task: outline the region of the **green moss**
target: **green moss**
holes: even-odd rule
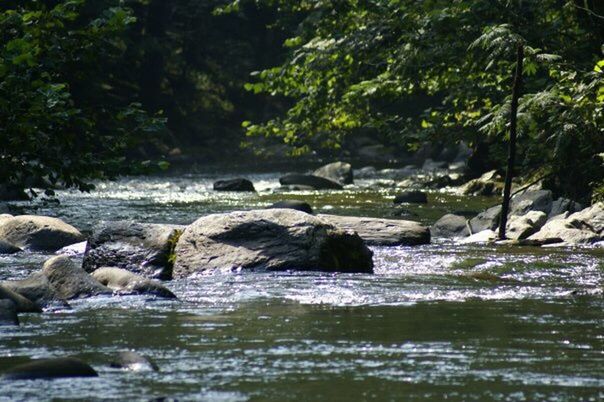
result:
[[[176,254],[175,249],[178,242],[180,238],[184,231],[185,230],[175,230],[168,240],[167,268],[171,275],[176,258]]]

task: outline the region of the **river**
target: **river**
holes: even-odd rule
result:
[[[0,400],[151,400],[160,398],[213,401],[439,401],[443,400],[464,401],[595,401],[604,400],[604,250],[463,245],[436,239],[430,246],[374,248],[375,274],[268,273],[217,274],[166,283],[180,297],[178,301],[149,300],[138,296],[87,299],[71,302],[72,308],[36,314],[20,314],[21,326],[0,328],[0,372],[27,359],[57,356],[76,356],[90,363],[101,374],[99,378],[44,381],[0,381]],[[99,220],[133,219],[143,222],[187,224],[208,213],[264,207],[275,201],[289,198],[306,200],[320,213],[392,217],[394,189],[377,189],[373,180],[359,180],[355,188],[326,192],[276,193],[278,173],[247,175],[255,184],[259,194],[214,193],[210,188],[217,175],[207,174],[123,178],[115,182],[99,183],[91,194],[59,190],[60,204],[40,200],[16,205],[28,213],[57,216],[86,232]],[[464,197],[436,191],[429,194],[429,204],[405,207],[408,218],[430,224],[448,211],[476,212],[497,202],[494,198]],[[0,279],[19,279],[38,269],[48,255],[32,253],[0,257]],[[160,372],[130,372],[108,367],[114,354],[130,348],[152,358],[160,366]]]

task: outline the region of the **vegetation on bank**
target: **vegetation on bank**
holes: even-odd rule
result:
[[[299,1],[277,0],[200,1],[158,0],[30,0],[3,2],[0,8],[0,183],[21,186],[51,187],[56,184],[87,189],[90,179],[115,176],[137,167],[131,160],[157,159],[174,147],[205,149],[225,148],[242,141],[244,131],[252,143],[267,144],[257,138],[277,139],[288,146],[292,155],[342,149],[354,138],[365,135],[412,152],[426,142],[449,144],[464,141],[475,150],[471,165],[475,172],[504,166],[515,49],[519,42],[526,48],[525,83],[520,101],[518,173],[535,178],[544,178],[548,187],[561,194],[577,200],[604,199],[604,3],[588,0],[494,0],[479,2],[468,0],[317,0]]]

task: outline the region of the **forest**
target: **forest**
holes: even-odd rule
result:
[[[365,137],[403,154],[413,153],[426,143],[444,146],[464,141],[475,151],[470,165],[474,175],[504,166],[515,50],[520,42],[526,48],[525,81],[519,108],[519,173],[526,177],[545,177],[554,191],[583,201],[603,198],[604,105],[604,3],[589,0],[389,1],[238,1],[130,0],[8,1],[1,4],[0,97],[0,132],[2,147],[0,181],[6,187],[51,189],[55,185],[88,189],[91,180],[167,167],[170,153],[179,155],[184,149],[209,163],[215,148],[247,158],[293,157],[316,155],[354,156],[353,150]]]
[[[0,2],[0,401],[84,400],[245,402],[250,401],[604,401],[604,0],[4,0]]]

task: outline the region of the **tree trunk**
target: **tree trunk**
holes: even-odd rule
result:
[[[502,240],[506,239],[506,235],[507,217],[509,209],[512,180],[514,175],[514,169],[516,149],[517,129],[517,119],[518,105],[522,83],[522,79],[524,55],[523,45],[519,43],[517,51],[517,59],[512,94],[510,125],[510,133],[507,166],[504,189],[500,222],[499,229],[499,239]]]

